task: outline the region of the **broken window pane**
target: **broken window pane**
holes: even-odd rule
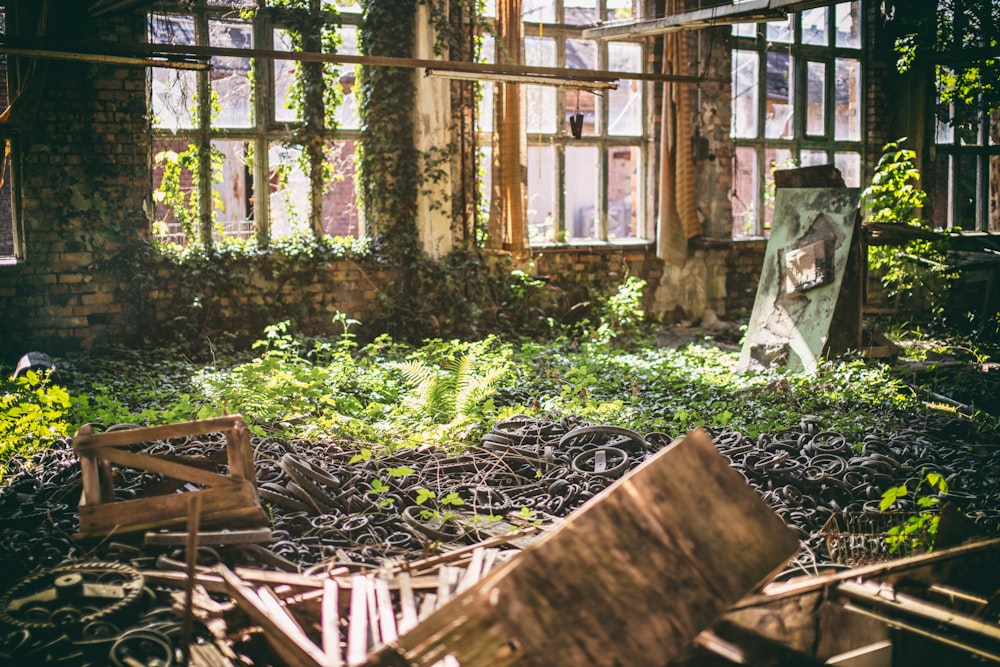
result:
[[[212,68],[210,74],[213,98],[213,107],[218,109],[217,114],[213,114],[213,125],[219,127],[251,127],[252,89],[250,78],[250,59],[226,56],[216,56],[211,59]],[[210,45],[225,48],[252,48],[252,29],[247,23],[209,21]]]
[[[357,202],[355,162],[354,157],[356,146],[355,141],[338,141],[328,144],[326,150],[327,162],[332,171],[332,179],[324,195],[322,208],[323,230],[326,235],[333,237],[360,237],[360,219]]]
[[[153,127],[176,131],[180,129],[190,129],[196,127],[197,109],[197,75],[195,71],[164,68],[151,68],[151,107]],[[178,45],[194,45],[194,21],[189,17],[152,14],[149,20],[149,39],[151,43]]]
[[[639,204],[641,200],[639,193],[640,181],[640,148],[635,146],[618,146],[609,149],[608,164],[608,239],[635,238],[639,236]]]
[[[759,209],[757,198],[758,170],[757,165],[757,153],[755,149],[747,147],[737,147],[734,152],[733,169],[733,236],[738,237],[754,235],[756,225],[756,213]]]
[[[825,63],[819,62],[807,62],[807,93],[806,116],[806,135],[825,136],[825,119],[826,69]]]
[[[989,186],[988,196],[989,212],[986,231],[995,233],[1000,231],[1000,156],[992,155],[989,158],[988,180]]]
[[[618,80],[618,89],[607,91],[608,109],[608,134],[616,135],[641,136],[643,128],[642,99],[642,86],[639,80]],[[614,71],[641,71],[642,63],[642,49],[639,44],[611,42],[608,47],[609,68]]]
[[[253,181],[252,172],[248,159],[246,141],[212,141],[212,149],[214,154],[213,169],[222,171],[213,177],[213,218],[218,232],[227,237],[250,238],[254,233],[254,226],[251,214],[252,185]]]
[[[561,225],[557,226],[555,218],[558,212],[558,203],[555,196],[558,171],[555,146],[547,146],[529,145],[527,153],[527,182],[528,200],[527,211],[529,234],[529,242],[536,243],[563,240],[560,236]]]
[[[479,193],[478,212],[481,220],[487,220],[489,217],[492,194],[492,146],[487,144],[479,146],[477,165]]]
[[[766,57],[767,69],[767,88],[765,134],[765,138],[772,139],[778,138],[789,139],[794,137],[794,129],[793,114],[794,110],[793,57],[786,53],[774,52],[769,52]]]
[[[835,129],[834,138],[838,140],[857,141],[861,140],[861,69],[859,60],[847,58],[835,58]]]
[[[733,25],[732,30],[733,35],[743,37],[755,38],[757,34],[758,24],[753,22],[747,23],[738,23]]]
[[[953,187],[955,206],[955,224],[965,230],[978,230],[980,221],[979,208],[978,204],[980,200],[977,194],[979,190],[979,157],[972,154],[961,154],[956,160],[958,164],[953,177],[954,182]]]
[[[184,230],[186,224],[194,231],[199,215],[198,202],[192,169],[197,159],[195,150],[190,140],[182,138],[174,138],[165,140],[154,140],[152,146],[153,160],[153,213],[152,234],[159,240],[183,245],[188,242]]]
[[[828,8],[823,7],[802,11],[801,18],[802,43],[809,45],[829,46],[828,18]]]
[[[752,51],[734,50],[732,57],[732,100],[731,133],[733,137],[757,138],[758,96],[758,54]]]
[[[593,240],[601,238],[598,225],[598,196],[599,188],[598,149],[594,146],[573,146],[567,146],[565,153],[565,182],[564,195],[566,211],[567,239],[582,239]]]

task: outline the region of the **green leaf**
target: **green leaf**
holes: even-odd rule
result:
[[[883,493],[880,503],[880,510],[885,511],[894,505],[899,498],[905,497],[908,493],[907,487],[904,485],[899,485],[901,486],[892,487]]]

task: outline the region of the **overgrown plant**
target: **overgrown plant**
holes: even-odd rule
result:
[[[29,371],[0,385],[0,481],[5,475],[7,463],[12,457],[27,457],[35,451],[52,443],[55,439],[68,435],[72,429],[66,417],[71,405],[70,395],[62,386],[50,383],[46,372]]]
[[[948,492],[948,485],[943,475],[936,472],[930,472],[918,481],[912,493],[912,504],[921,511],[907,516],[902,524],[891,526],[887,531],[886,544],[891,554],[899,552],[906,554],[919,550],[928,552],[932,550],[939,525],[940,515],[934,511],[941,503],[942,499]],[[880,510],[884,512],[899,506],[904,499],[909,500],[911,492],[906,484],[888,488],[883,494],[880,503]],[[922,491],[925,484],[929,492]]]

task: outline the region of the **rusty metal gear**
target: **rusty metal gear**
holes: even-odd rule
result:
[[[61,565],[34,573],[23,578],[0,597],[0,619],[15,628],[46,631],[85,625],[123,610],[138,600],[144,588],[144,578],[138,570],[116,562],[94,561],[83,561]]]

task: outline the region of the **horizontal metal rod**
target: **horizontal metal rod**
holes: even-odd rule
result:
[[[425,75],[447,78],[470,80],[485,80],[509,83],[523,83],[535,85],[563,87],[595,91],[600,91],[619,88],[616,82],[594,82],[552,77],[544,77],[533,75],[502,74],[440,71],[428,68]]]
[[[701,29],[730,24],[782,20],[791,12],[835,4],[835,0],[751,0],[739,4],[725,5],[694,10],[653,19],[603,25],[583,30],[581,36],[586,39],[608,39],[626,37],[647,37],[672,32]]]
[[[11,53],[13,49],[30,49],[43,50],[53,54],[104,55],[121,57],[161,58],[171,56],[192,59],[205,59],[216,57],[254,58],[258,59],[407,68],[426,68],[443,71],[549,77],[583,81],[610,82],[621,80],[639,80],[659,82],[698,83],[706,80],[701,76],[580,69],[425,59],[342,54],[315,52],[209,46],[157,44],[68,44],[56,45],[48,42],[7,40],[0,44],[0,53]]]

